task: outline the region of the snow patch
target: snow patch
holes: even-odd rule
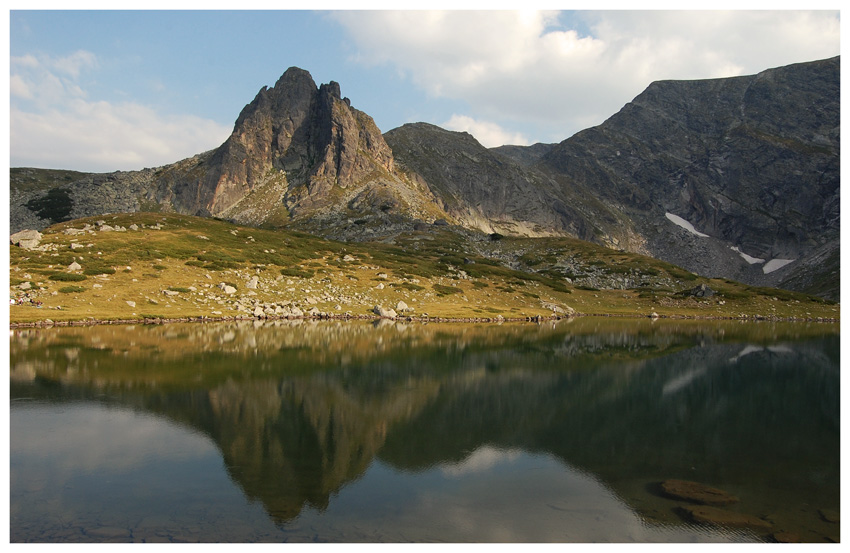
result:
[[[666,218],[678,226],[697,236],[702,237],[709,237],[709,235],[698,232],[695,228],[691,223],[680,217],[671,213],[667,212],[665,214]]]
[[[734,246],[730,248],[741,256],[746,262],[750,264],[765,263],[766,259],[757,258],[743,253],[738,247]]]
[[[794,259],[772,259],[766,263],[763,269],[764,274],[768,274],[781,268],[790,263],[794,262]]]

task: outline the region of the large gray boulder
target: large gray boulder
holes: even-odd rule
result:
[[[15,233],[10,236],[10,243],[25,249],[33,249],[37,247],[44,236],[36,230],[27,229]]]

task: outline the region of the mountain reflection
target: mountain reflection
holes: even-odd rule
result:
[[[79,399],[117,404],[159,415],[201,431],[217,445],[232,480],[281,524],[293,519],[307,506],[323,511],[342,487],[359,479],[376,459],[400,471],[414,472],[438,469],[448,476],[508,461],[512,451],[549,455],[603,483],[636,511],[653,519],[640,499],[649,483],[671,477],[721,483],[755,493],[780,486],[824,504],[838,504],[839,340],[837,328],[823,326],[742,325],[738,323],[660,323],[581,319],[552,325],[424,325],[297,322],[78,328],[14,331],[10,339],[11,397],[36,397],[56,401]]]

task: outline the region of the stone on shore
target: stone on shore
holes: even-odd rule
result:
[[[373,312],[382,318],[391,319],[395,320],[398,316],[395,310],[378,305],[373,308]]]

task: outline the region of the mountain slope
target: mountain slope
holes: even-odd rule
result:
[[[620,206],[647,241],[647,253],[706,275],[722,275],[755,284],[777,284],[821,249],[838,252],[840,161],[840,59],[832,59],[769,70],[754,76],[700,81],[670,81],[655,83],[608,121],[560,143],[542,158],[543,165],[593,189],[601,200]],[[665,218],[668,213],[684,220],[710,239],[685,230]],[[778,263],[770,260],[796,260],[784,269],[771,271]]]
[[[297,229],[336,239],[365,241],[386,240],[426,223],[445,222],[487,233],[531,237],[568,236],[674,263],[704,276],[729,278],[758,286],[778,286],[837,299],[840,295],[840,58],[775,68],[751,76],[709,80],[656,82],[607,121],[559,143],[486,149],[469,134],[452,132],[424,123],[408,124],[382,135],[369,116],[351,107],[335,81],[317,87],[308,71],[290,67],[271,89],[264,87],[240,113],[230,137],[218,148],[158,169],[87,175],[53,171],[53,180],[33,169],[13,169],[10,195],[11,229],[40,228],[68,219],[119,212],[158,211],[217,217],[245,225]]]

